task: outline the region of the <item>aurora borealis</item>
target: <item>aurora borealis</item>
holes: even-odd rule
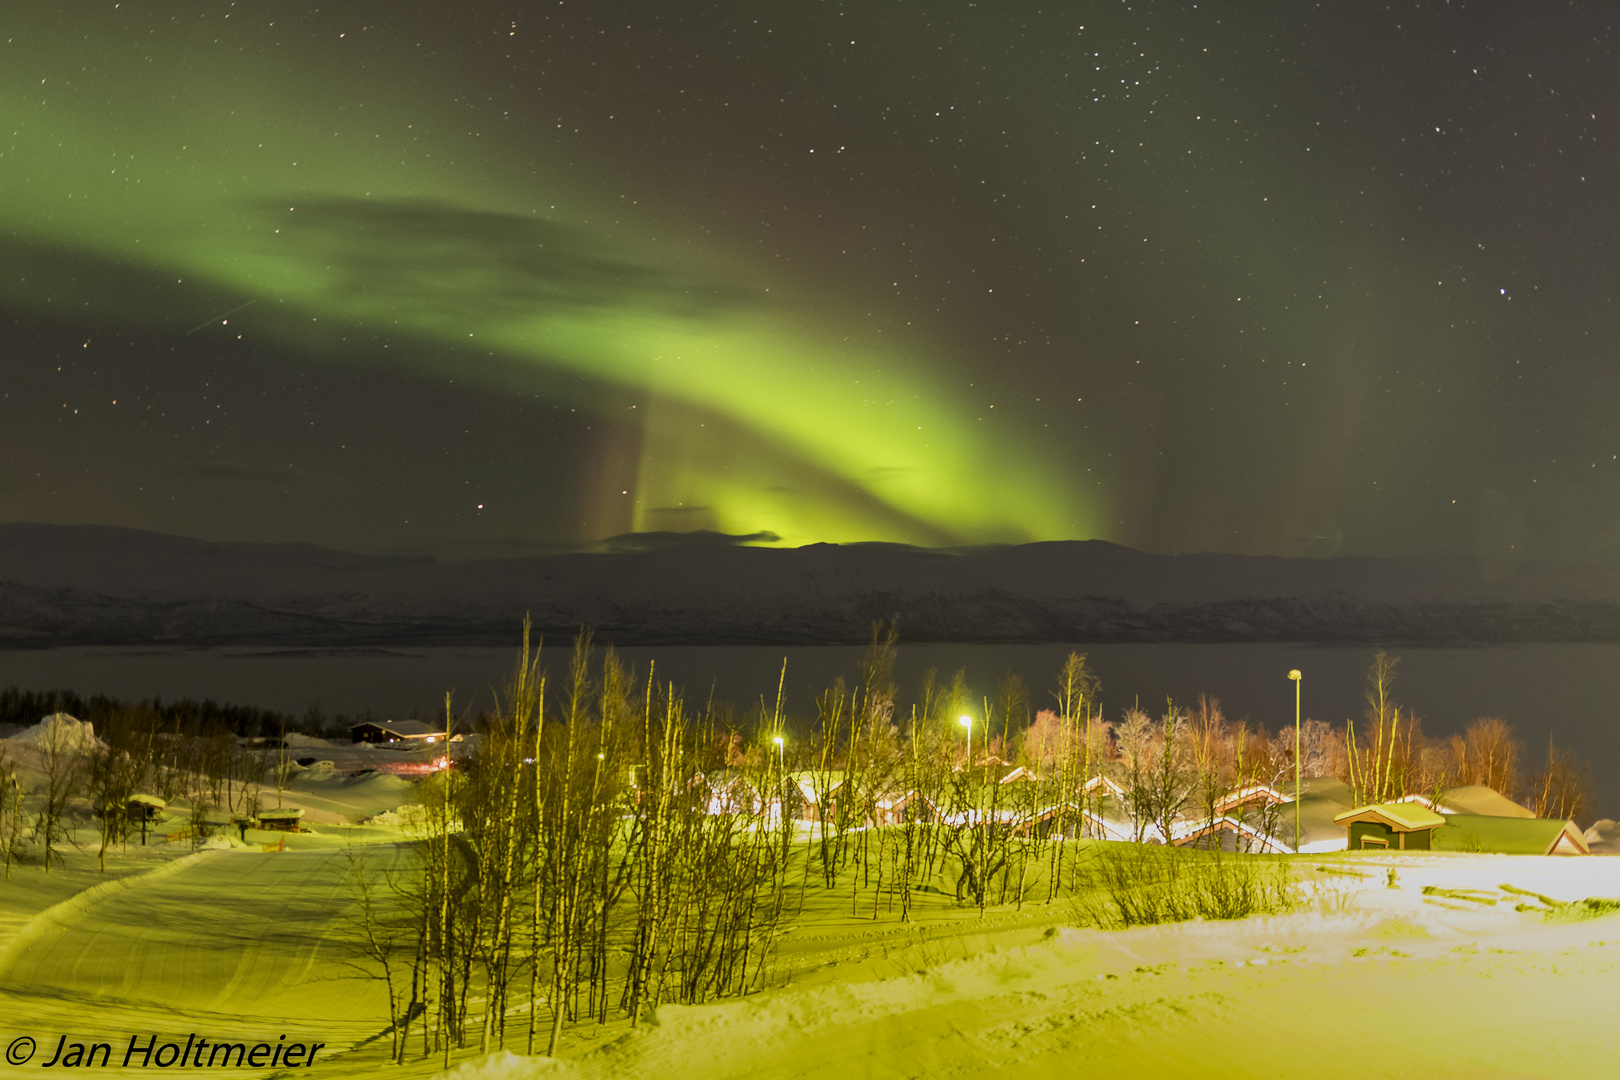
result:
[[[1152,550],[1295,554],[1469,554],[1501,567],[1529,557],[1601,559],[1620,550],[1614,342],[1620,92],[1607,7],[1510,5],[911,4],[136,4],[12,5],[0,17],[0,322],[4,369],[0,503],[6,520],[115,523],[220,539],[304,540],[367,550],[502,553],[636,532],[705,529],[780,543],[880,540],[932,545],[1098,537]]]

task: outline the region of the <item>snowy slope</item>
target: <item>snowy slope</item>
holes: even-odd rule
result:
[[[132,1037],[186,1040],[187,1035],[276,1043],[280,1037],[323,1043],[328,1060],[375,1038],[386,1010],[378,983],[354,976],[333,939],[340,931],[349,901],[341,852],[291,852],[269,855],[207,850],[169,861],[143,873],[104,881],[43,910],[0,943],[0,1000],[12,1020],[8,1037],[31,1037],[38,1051],[25,1069],[0,1066],[2,1076],[32,1075],[54,1054],[58,1041],[106,1041],[118,1049],[110,1071],[125,1076],[120,1060]],[[372,846],[363,853],[380,868],[397,858],[394,846]],[[20,885],[44,876],[37,866],[14,871]]]
[[[623,1023],[567,1029],[560,1060],[457,1052],[449,1075],[465,1080],[650,1077],[761,1080],[945,1077],[1407,1077],[1611,1076],[1620,1036],[1611,1016],[1620,986],[1620,939],[1615,918],[1552,922],[1501,882],[1566,900],[1620,892],[1620,860],[1465,855],[1327,856],[1348,891],[1319,894],[1320,908],[1235,922],[1198,922],[1114,932],[1076,930],[1067,904],[924,910],[922,925],[851,915],[842,890],[817,892],[783,935],[772,990],[695,1007],[665,1005],[636,1032]],[[60,1040],[105,1041],[123,1050],[133,1038],[320,1042],[325,1048],[309,1076],[425,1078],[440,1073],[442,1061],[413,1049],[405,1068],[384,1066],[383,989],[350,965],[346,849],[205,852],[104,880],[82,854],[75,869],[20,868],[0,896],[33,906],[33,918],[0,927],[0,1001],[9,1016],[6,1044],[29,1038],[38,1052],[25,1065],[0,1064],[0,1077],[36,1076]],[[391,843],[356,848],[375,875],[398,865],[404,851]],[[153,1075],[115,1060],[105,1076]],[[507,1046],[521,1047],[525,1016],[517,1014]],[[1435,888],[1483,898],[1469,903],[1424,891]],[[176,1076],[218,1076],[224,1069],[176,1069]]]
[[[1433,903],[1424,886],[1497,895],[1498,879],[1528,880],[1562,898],[1613,893],[1618,873],[1612,860],[1424,856],[1344,861],[1379,882],[1385,867],[1399,868],[1397,888],[1377,884],[1344,899],[1343,910],[1099,932],[1061,927],[1029,944],[1009,939],[973,955],[925,964],[899,949],[840,964],[833,977],[697,1007],[661,1007],[653,1024],[556,1062],[500,1053],[444,1073],[447,1080],[611,1080],[623,1077],[719,1080],[850,1080],[854,1078],[1287,1077],[1356,1080],[1372,1077],[1611,1077],[1620,1034],[1609,1018],[1620,981],[1616,919],[1555,923],[1505,904]]]
[[[322,646],[508,644],[525,610],[543,632],[567,632],[585,623],[622,644],[804,644],[860,642],[875,619],[898,613],[907,641],[1020,642],[1206,642],[1251,641],[1488,643],[1620,640],[1620,573],[1600,567],[1524,567],[1493,580],[1468,560],[1289,559],[1214,555],[1156,556],[1093,540],[942,552],[878,544],[772,550],[698,541],[644,550],[457,562],[355,555],[304,545],[212,543],[124,529],[0,524],[0,646],[169,643]]]

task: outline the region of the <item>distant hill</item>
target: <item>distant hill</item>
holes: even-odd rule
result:
[[[1469,560],[1298,559],[1220,555],[1153,555],[1094,540],[941,551],[882,544],[757,548],[703,540],[620,546],[619,551],[456,562],[358,555],[302,544],[214,543],[113,527],[0,524],[0,647],[133,644],[342,646],[510,644],[525,610],[540,630],[552,635],[588,624],[619,644],[832,644],[864,641],[873,620],[898,614],[904,639],[915,642],[1176,642],[1467,643],[1620,641],[1620,575],[1604,567],[1528,566],[1491,581]]]

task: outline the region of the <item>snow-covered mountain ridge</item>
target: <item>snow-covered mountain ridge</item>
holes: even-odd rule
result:
[[[773,549],[698,542],[616,553],[581,553],[458,562],[351,554],[304,544],[215,543],[114,527],[0,524],[0,646],[179,644],[347,647],[366,645],[494,645],[510,643],[525,610],[546,634],[567,633],[585,623],[620,644],[826,644],[862,642],[875,619],[898,615],[905,640],[977,642],[1307,642],[1464,643],[1620,641],[1620,575],[1606,567],[1528,565],[1490,576],[1471,560],[1346,558],[1325,560],[1223,555],[1157,555],[1094,540],[941,551],[877,544]]]

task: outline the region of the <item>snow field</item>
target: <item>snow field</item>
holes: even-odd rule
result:
[[[1489,892],[1506,883],[1561,899],[1620,894],[1620,860],[1445,856],[1317,859],[1312,865],[1369,875],[1317,874],[1315,880],[1354,886],[1296,914],[1104,932],[1066,928],[1066,904],[963,910],[938,897],[920,928],[850,916],[846,898],[823,892],[783,938],[779,974],[788,984],[751,998],[693,1007],[666,1006],[641,1030],[575,1031],[557,1062],[504,1053],[459,1063],[447,1074],[461,1078],[588,1077],[808,1078],[998,1076],[1056,1077],[1103,1070],[1114,1076],[1600,1076],[1620,1046],[1606,1018],[1620,994],[1620,919],[1555,924],[1506,904],[1439,906],[1423,887]],[[53,1048],[59,1034],[115,1039],[150,1031],[236,1038],[295,1037],[329,1044],[318,1071],[325,1076],[434,1075],[434,1062],[386,1067],[379,984],[353,977],[336,945],[346,904],[344,850],[328,847],[281,853],[209,850],[109,884],[92,884],[9,934],[0,954],[0,994],[9,1018],[6,1040],[24,1032]],[[359,850],[379,870],[401,859],[400,848],[380,843]],[[36,1075],[31,1069],[0,1065],[0,1076]],[[13,880],[45,877],[38,867],[23,867]],[[1398,888],[1386,887],[1388,866],[1396,867]]]
[[[1620,918],[1559,924],[1506,903],[1441,906],[1422,889],[1473,890],[1517,901],[1497,888],[1505,883],[1560,899],[1620,894],[1620,861],[1451,855],[1364,860],[1348,856],[1314,865],[1369,874],[1366,879],[1326,873],[1322,909],[1232,922],[1187,923],[1110,933],[1055,927],[1028,943],[1031,926],[980,933],[980,952],[930,964],[922,954],[868,948],[810,978],[745,1000],[658,1010],[657,1023],[556,1063],[503,1054],[459,1066],[445,1075],[464,1080],[518,1080],[530,1077],[660,1077],[747,1078],[964,1077],[1441,1077],[1610,1077],[1620,1037],[1608,1019],[1620,994]],[[865,935],[849,925],[849,941],[858,945]],[[1386,885],[1390,865],[1397,869],[1397,888]],[[898,973],[908,960],[926,969]],[[974,931],[977,912],[958,927]]]

